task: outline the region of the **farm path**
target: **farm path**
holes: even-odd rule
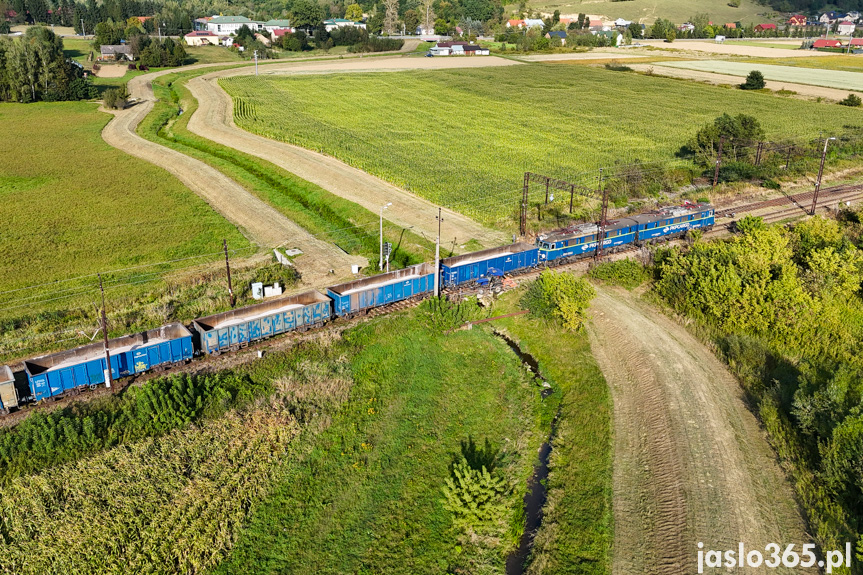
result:
[[[707,82],[713,84],[729,84],[734,85],[741,84],[745,78],[739,76],[672,67],[655,64],[627,64],[631,68],[640,72],[648,72],[652,69],[653,75]],[[848,90],[778,81],[766,80],[765,87],[775,91],[784,89],[796,92],[798,97],[810,99],[819,97],[834,100],[841,100],[848,96]],[[753,70],[758,65],[752,64]]]
[[[218,71],[191,79],[186,85],[199,103],[198,109],[189,120],[188,129],[197,135],[268,161],[339,196],[354,202],[376,214],[382,205],[392,202],[385,215],[388,220],[402,227],[413,227],[414,231],[433,241],[437,233],[437,205],[332,157],[300,147],[263,137],[238,128],[234,122],[232,99],[217,83],[221,78],[254,74],[253,68]],[[336,60],[324,62],[287,62],[262,68],[261,75],[283,75],[345,73],[463,68],[516,65],[512,60],[494,57],[452,58],[390,57]],[[494,247],[510,241],[503,233],[485,227],[461,214],[445,209],[441,231],[442,244],[456,243],[461,245],[474,238],[486,247]]]
[[[103,139],[109,144],[127,153],[150,162],[165,169],[207,202],[216,211],[239,228],[250,240],[266,248],[282,246],[301,249],[304,253],[294,260],[305,284],[316,285],[330,277],[329,269],[338,270],[338,277],[349,276],[351,263],[367,264],[365,258],[348,255],[335,246],[315,237],[228,177],[203,162],[140,137],[136,132],[137,127],[154,106],[153,78],[175,71],[173,69],[135,77],[127,84],[131,96],[138,99],[140,103],[124,110],[111,112],[116,117],[107,124],[102,133]]]
[[[809,542],[790,487],[753,414],[744,405],[740,385],[712,353],[681,326],[626,291],[601,287],[592,305],[593,318],[588,327],[593,352],[612,391],[614,406],[614,575],[696,573],[698,542],[704,542],[704,549],[736,549],[740,541],[750,550],[761,549],[768,543]]]

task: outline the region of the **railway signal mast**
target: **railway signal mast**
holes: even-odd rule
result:
[[[101,319],[104,343],[104,347],[106,360],[105,378],[106,386],[109,390],[112,386],[113,382],[111,368],[109,347],[107,329],[107,323],[105,307],[104,289],[101,274],[98,274],[102,301],[101,314]]]

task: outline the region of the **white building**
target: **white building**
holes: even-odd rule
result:
[[[244,25],[254,32],[259,31],[262,27],[262,23],[254,21],[242,16],[218,16],[212,18],[207,24],[207,30],[221,36],[225,36],[236,33]]]
[[[853,34],[856,28],[855,23],[848,21],[843,21],[838,24],[837,29],[837,33],[840,35],[847,35],[849,36]]]
[[[360,22],[355,22],[351,20],[338,18],[336,19],[330,19],[324,21],[324,25],[327,32],[329,32],[337,28],[346,27],[353,27],[365,29],[367,24]]]
[[[275,20],[270,20],[261,24],[261,29],[266,31],[270,36],[276,29],[291,29],[290,21],[285,19],[273,19]]]
[[[544,23],[543,20],[539,19],[525,19],[524,21],[525,27],[529,28],[536,27],[540,27],[540,28],[544,27]]]
[[[622,18],[618,18],[614,23],[615,27],[629,27],[632,23],[632,21],[629,21]]]
[[[219,44],[219,37],[214,33],[207,30],[199,31],[201,30],[188,33],[184,37],[186,44],[190,46],[217,45]]]

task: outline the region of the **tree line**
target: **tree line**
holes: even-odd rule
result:
[[[0,101],[18,102],[78,100],[95,98],[98,94],[96,89],[85,75],[81,66],[65,57],[62,40],[47,28],[39,26],[30,28],[20,39],[0,38]]]

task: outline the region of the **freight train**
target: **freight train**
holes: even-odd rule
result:
[[[108,340],[108,353],[112,378],[117,379],[188,362],[197,355],[218,355],[279,334],[318,328],[336,318],[348,318],[401,301],[426,297],[434,291],[437,270],[442,290],[487,284],[491,277],[522,273],[540,267],[559,265],[595,254],[599,244],[599,233],[603,232],[602,251],[618,251],[632,245],[644,245],[681,236],[693,229],[711,229],[714,223],[714,208],[705,203],[681,205],[611,221],[601,228],[596,223],[580,224],[538,237],[534,244],[518,243],[442,259],[438,271],[433,264],[424,263],[326,288],[326,294],[313,291],[256,304],[194,320],[190,326],[172,323],[153,330]],[[19,398],[12,369],[0,365],[0,412],[5,413],[23,403],[56,398],[71,391],[95,387],[106,383],[106,355],[103,343],[99,342],[72,349],[32,358],[23,362],[29,393]]]

